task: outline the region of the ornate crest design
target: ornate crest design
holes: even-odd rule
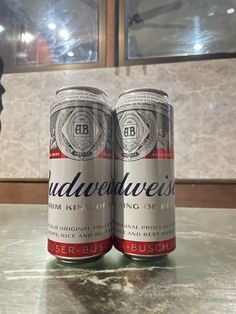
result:
[[[104,148],[106,144],[107,138],[107,122],[105,114],[97,110],[95,114],[93,110],[94,109],[83,107],[75,108],[68,108],[61,110],[58,116],[56,123],[56,141],[59,148],[64,155],[72,159],[81,160],[87,160],[95,158]]]
[[[140,110],[136,111],[132,110],[128,110],[120,113],[117,115],[116,128],[116,139],[117,143],[116,148],[116,155],[120,158],[126,160],[137,160],[142,158],[146,156],[154,147],[157,141],[156,124],[156,120],[153,112],[145,110]]]

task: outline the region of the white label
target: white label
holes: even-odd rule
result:
[[[134,162],[125,162],[117,159],[115,162],[116,191],[115,202],[115,236],[126,240],[135,241],[142,241],[146,242],[167,240],[175,237],[175,205],[174,184],[173,169],[174,163],[173,159],[141,159]],[[124,177],[126,178],[124,182]],[[119,182],[121,182],[119,187]]]
[[[111,159],[96,159],[80,162],[67,158],[61,159],[51,159],[50,163],[51,175],[49,185],[48,225],[48,237],[51,241],[66,243],[84,243],[100,241],[111,237],[111,210],[112,206],[111,163]]]

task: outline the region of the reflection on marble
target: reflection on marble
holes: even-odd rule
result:
[[[49,118],[49,107],[54,97],[56,89],[64,85],[90,85],[106,90],[113,107],[121,90],[137,87],[150,86],[163,89],[169,92],[175,111],[175,128],[176,178],[236,178],[236,152],[235,148],[236,128],[235,83],[236,59],[223,59],[194,62],[187,62],[115,68],[79,70],[52,72],[46,72],[4,75],[3,82],[7,91],[4,97],[5,109],[2,114],[3,130],[0,140],[0,160],[1,166],[0,177],[9,177],[46,178],[48,173],[48,140]]]
[[[47,314],[62,313],[66,314],[79,313],[85,314],[102,313],[165,313],[172,314],[192,313],[196,314],[209,313],[236,313],[236,217],[236,209],[177,209],[177,250],[167,258],[154,262],[134,262],[113,249],[101,259],[95,262],[71,266],[60,264],[46,252],[46,229],[47,213],[46,206],[12,205],[0,205],[0,232],[1,236],[0,257],[0,312],[9,314],[13,313],[22,314],[34,313]]]

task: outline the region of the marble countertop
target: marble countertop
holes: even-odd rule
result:
[[[42,205],[0,205],[0,222],[1,226],[0,251],[0,313],[34,314],[57,313],[67,314],[78,313],[143,313],[182,313],[202,314],[213,313],[236,313],[236,209],[209,209],[177,208],[177,249],[168,258],[154,262],[134,262],[113,249],[103,258],[95,262],[74,266],[69,266],[58,263],[56,259],[47,253],[46,244],[47,207]]]

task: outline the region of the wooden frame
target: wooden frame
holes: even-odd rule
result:
[[[107,3],[107,21],[106,52],[106,66],[109,67],[113,67],[118,65],[118,7],[119,9],[118,3],[119,5],[118,0],[108,0]]]
[[[176,207],[198,207],[221,208],[236,208],[236,181],[234,180],[176,180]],[[0,180],[0,203],[21,204],[47,204],[48,200],[48,183],[46,180],[34,181],[30,180],[26,181],[13,180],[9,181],[8,180],[4,181]]]
[[[62,70],[66,70],[90,68],[102,67],[106,66],[106,39],[107,23],[106,25],[107,17],[107,2],[109,1],[103,0],[98,0],[99,2],[99,19],[98,26],[99,24],[98,41],[98,62],[85,63],[69,64],[49,65],[34,67],[16,67],[8,68],[6,67],[4,71],[6,73],[14,73],[31,72],[54,71]]]
[[[119,57],[119,66],[140,65],[146,64],[165,63],[189,61],[206,60],[211,59],[232,58],[236,58],[236,52],[232,53],[214,53],[202,55],[194,55],[182,56],[166,57],[144,58],[140,58],[129,60],[128,58],[126,42],[127,34],[126,20],[125,4],[125,0],[119,0]]]

